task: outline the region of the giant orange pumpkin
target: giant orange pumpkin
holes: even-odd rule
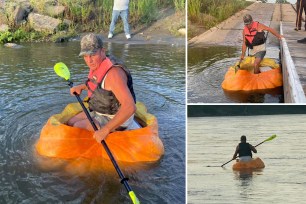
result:
[[[82,110],[80,105],[77,102],[66,106],[62,113],[51,116],[41,131],[40,137],[35,146],[38,154],[46,157],[55,158],[70,162],[74,169],[75,168],[80,166],[93,169],[100,168],[102,164],[109,164],[110,160],[102,145],[96,142],[93,138],[93,132],[83,129],[69,126],[65,124],[72,116],[78,113]],[[137,102],[136,106],[137,110],[135,116],[147,125],[141,129],[114,132],[108,135],[106,142],[116,161],[120,163],[128,163],[133,164],[147,162],[155,162],[160,159],[164,152],[164,147],[158,135],[158,126],[156,117],[153,115],[148,113],[144,104]]]
[[[281,70],[278,64],[272,59],[264,58],[260,64],[261,73],[257,74],[254,74],[254,63],[255,57],[248,57],[243,60],[240,65],[240,69],[235,72],[235,67],[237,67],[238,63],[228,69],[227,73],[225,75],[224,80],[222,83],[222,88],[226,90],[231,90],[236,91],[240,90],[247,91],[260,90],[271,89],[282,86],[282,77]]]
[[[233,170],[239,170],[256,169],[260,169],[265,167],[265,165],[263,161],[259,158],[255,158],[255,159],[250,160],[252,161],[244,162],[240,161],[235,163],[232,167]]]

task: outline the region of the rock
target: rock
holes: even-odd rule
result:
[[[19,49],[17,48],[22,48],[23,46],[13,43],[8,43],[4,44],[5,47]]]
[[[64,16],[65,8],[66,10],[65,6],[53,6],[47,5],[49,6],[45,6],[45,14],[50,16],[53,17],[62,17]]]
[[[7,15],[6,17],[5,10],[2,8],[0,8],[0,25],[3,24],[7,24],[8,22]]]
[[[180,28],[178,31],[180,34],[186,36],[186,28]]]
[[[54,33],[58,30],[58,26],[61,24],[61,20],[57,19],[47,16],[35,13],[30,13],[28,17],[28,21],[29,21],[31,27],[35,30],[41,32],[46,32],[52,34]]]
[[[20,6],[17,6],[15,10],[14,9],[13,18],[15,23],[18,24],[24,20],[28,14],[26,10]]]
[[[1,24],[0,27],[0,32],[5,32],[9,30],[9,26],[6,24]]]
[[[17,0],[13,1],[10,1],[5,4],[4,12],[7,17],[7,20],[9,25],[18,25],[26,19],[29,13],[31,12],[32,8],[30,4],[27,0]]]
[[[72,21],[67,19],[64,19],[63,22],[65,24],[69,27],[72,23]]]

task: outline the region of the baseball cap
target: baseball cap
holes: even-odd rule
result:
[[[81,40],[81,50],[79,56],[82,56],[86,54],[90,55],[96,53],[99,49],[103,48],[103,45],[102,36],[95,34],[91,33],[84,36]]]
[[[247,25],[251,23],[252,23],[253,20],[251,15],[247,14],[243,17],[244,24]]]

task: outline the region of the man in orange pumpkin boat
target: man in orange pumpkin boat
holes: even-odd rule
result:
[[[242,141],[237,145],[235,152],[233,156],[233,160],[234,160],[238,157],[236,156],[239,155],[239,160],[242,161],[250,161],[252,158],[252,150],[255,153],[257,153],[257,151],[255,147],[245,141],[247,140],[245,135],[242,135],[240,140]]]
[[[136,110],[136,99],[133,87],[132,76],[126,67],[120,62],[116,61],[114,57],[106,55],[106,51],[103,46],[103,42],[100,35],[92,34],[86,34],[81,41],[81,51],[79,56],[83,56],[84,60],[89,68],[88,78],[84,84],[77,85],[70,89],[71,94],[75,93],[80,94],[83,90],[87,90],[89,101],[88,101],[90,113],[99,130],[95,132],[93,137],[100,143],[110,132],[128,129],[136,129],[140,127],[134,119],[134,114]],[[84,112],[82,112],[74,116],[68,121],[68,125],[82,128],[90,130],[94,130],[91,125]]]
[[[242,53],[240,59],[241,62],[244,58],[245,54],[247,48],[249,48],[251,52],[251,56],[255,56],[254,69],[254,74],[256,74],[260,73],[259,67],[260,63],[263,59],[266,53],[266,48],[265,44],[266,38],[264,30],[270,32],[280,40],[283,36],[278,33],[273,29],[253,20],[251,15],[247,14],[243,17],[244,25],[245,25],[242,33],[243,35]]]

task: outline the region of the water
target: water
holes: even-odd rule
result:
[[[90,174],[86,176],[68,175],[61,170],[53,171],[42,169],[38,166],[34,148],[34,144],[38,140],[41,128],[51,115],[61,112],[65,105],[76,101],[75,97],[70,96],[68,84],[54,74],[53,67],[56,62],[62,61],[70,68],[71,78],[76,84],[84,82],[88,70],[82,58],[78,57],[79,49],[79,41],[60,44],[48,43],[24,44],[22,49],[13,49],[0,46],[0,105],[0,203],[131,203],[127,193],[116,174],[101,173],[97,175]],[[161,161],[151,168],[125,175],[130,178],[129,183],[142,203],[185,203],[185,53],[185,47],[173,47],[166,45],[141,45],[105,43],[107,49],[111,53],[125,61],[133,76],[135,93],[138,100],[145,103],[150,113],[154,114],[158,118],[159,126],[159,135],[165,146],[165,154]]]
[[[232,66],[238,61],[241,54],[241,48],[225,46],[211,47],[188,47],[188,63],[187,78],[188,82],[187,87],[188,97],[188,103],[264,103],[283,103],[282,88],[272,89],[274,90],[251,92],[231,92],[223,90],[221,86],[224,79],[225,74],[230,66]],[[271,46],[267,49],[267,53],[266,57],[273,58],[278,55],[279,50],[278,47]]]
[[[300,115],[276,115],[221,117],[210,117],[188,118],[188,175],[187,188],[188,194],[187,198],[189,204],[204,203],[224,203],[228,204],[235,203],[301,203],[306,199],[305,190],[306,192],[306,163],[305,156],[306,130],[305,126],[306,114]],[[236,172],[231,169],[234,162],[228,163],[223,169],[220,166],[231,159],[234,153],[236,146],[239,142],[240,138],[243,134],[247,136],[247,141],[254,146],[268,138],[274,134],[278,135],[275,139],[264,143],[257,147],[258,153],[253,155],[260,157],[264,162],[266,167],[260,171],[246,172]]]

